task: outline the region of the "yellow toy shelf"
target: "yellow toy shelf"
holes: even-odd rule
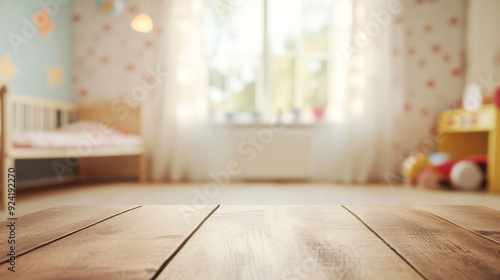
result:
[[[473,155],[488,155],[489,159],[488,170],[488,191],[500,193],[500,113],[498,108],[493,105],[488,104],[483,106],[480,110],[474,111],[466,111],[461,109],[444,111],[439,118],[438,127],[439,135],[437,148],[439,152],[449,153],[453,158],[458,159]]]

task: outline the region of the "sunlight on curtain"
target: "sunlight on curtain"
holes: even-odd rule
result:
[[[200,156],[197,149],[200,145],[200,131],[199,126],[207,119],[206,88],[206,69],[202,48],[202,17],[204,6],[204,0],[172,0],[163,2],[163,22],[159,22],[164,30],[158,56],[158,67],[167,74],[164,84],[160,85],[148,101],[145,119],[147,123],[144,127],[149,128],[146,132],[146,140],[151,159],[151,176],[153,181],[176,181],[189,180],[193,175],[193,170],[200,162]]]
[[[500,24],[500,1],[496,0],[483,0],[479,1],[469,1],[467,28],[467,47],[468,53],[467,82],[478,82],[481,77],[485,78],[491,75],[494,81],[500,80],[500,36],[498,33],[498,27]],[[493,87],[491,86],[488,88],[481,84],[485,93],[491,93]]]
[[[398,75],[403,72],[402,64],[398,64],[391,52],[397,44],[398,29],[390,22],[396,16],[387,9],[389,1],[383,0],[336,0],[335,5],[333,41],[335,46],[331,55],[335,57],[330,79],[333,84],[330,94],[328,116],[330,121],[317,126],[315,133],[313,180],[338,181],[348,183],[374,181],[383,181],[385,172],[394,170],[397,163],[395,153],[389,148],[395,135],[394,122],[395,117],[393,108],[398,107],[398,95],[402,95],[403,85],[394,83]],[[376,21],[373,17],[374,12],[385,16],[387,23]]]

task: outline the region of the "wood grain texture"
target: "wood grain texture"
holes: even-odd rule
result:
[[[177,206],[142,206],[76,233],[20,257],[17,262],[18,266],[15,276],[20,279],[148,279],[152,277],[165,261],[177,248],[183,241],[215,208],[214,206],[206,206],[194,208],[188,208]],[[7,270],[8,264],[4,263],[0,267],[0,280],[13,275]]]
[[[106,120],[106,125],[110,124],[115,129],[123,133],[130,134],[141,135],[141,106],[122,106],[123,110],[116,112],[117,107],[114,100],[101,100],[88,104],[82,104],[77,107],[77,119],[80,121],[93,121],[101,123],[104,120]]]
[[[56,207],[20,217],[16,220],[16,256],[66,235],[99,222],[105,219],[136,207],[138,206],[93,206],[88,205],[84,206],[64,206]],[[0,239],[0,263],[5,263],[8,259],[7,254],[11,245],[7,243],[7,238],[10,230],[7,226],[11,221],[2,221],[0,224],[0,236],[5,237]]]
[[[221,206],[192,237],[161,273],[157,279],[422,279],[417,273],[354,216],[339,206]]]
[[[424,207],[419,207],[455,224],[477,234],[500,244],[500,211],[480,206],[422,206]]]
[[[454,225],[426,211],[412,207],[394,206],[348,206],[347,208],[362,220],[425,277],[429,279],[500,279],[500,245]]]

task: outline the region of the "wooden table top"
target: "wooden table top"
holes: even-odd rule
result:
[[[447,206],[425,207],[395,206],[121,206],[62,206],[19,217],[15,222],[15,272],[10,271],[8,236],[10,232],[9,221],[2,222],[0,230],[0,279],[500,279],[500,211],[478,206]]]

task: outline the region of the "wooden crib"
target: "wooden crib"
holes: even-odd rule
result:
[[[68,148],[25,148],[15,147],[11,138],[13,131],[31,131],[48,132],[78,120],[94,121],[99,122],[104,120],[116,130],[124,133],[141,135],[141,116],[140,107],[127,107],[128,113],[125,119],[121,114],[113,113],[111,101],[103,101],[88,105],[80,106],[70,103],[11,94],[7,93],[7,89],[4,85],[0,90],[1,104],[1,125],[2,129],[1,138],[2,169],[1,198],[2,209],[6,208],[8,197],[8,169],[14,167],[16,159],[35,159],[68,158]],[[92,171],[92,167],[85,164],[86,158],[128,156],[137,156],[138,160],[137,168],[132,170],[115,170],[106,168],[111,174],[136,175],[140,182],[146,182],[147,162],[146,151],[143,144],[137,146],[95,147],[83,155],[79,155],[79,162],[77,167],[80,180],[85,180],[86,175]]]

